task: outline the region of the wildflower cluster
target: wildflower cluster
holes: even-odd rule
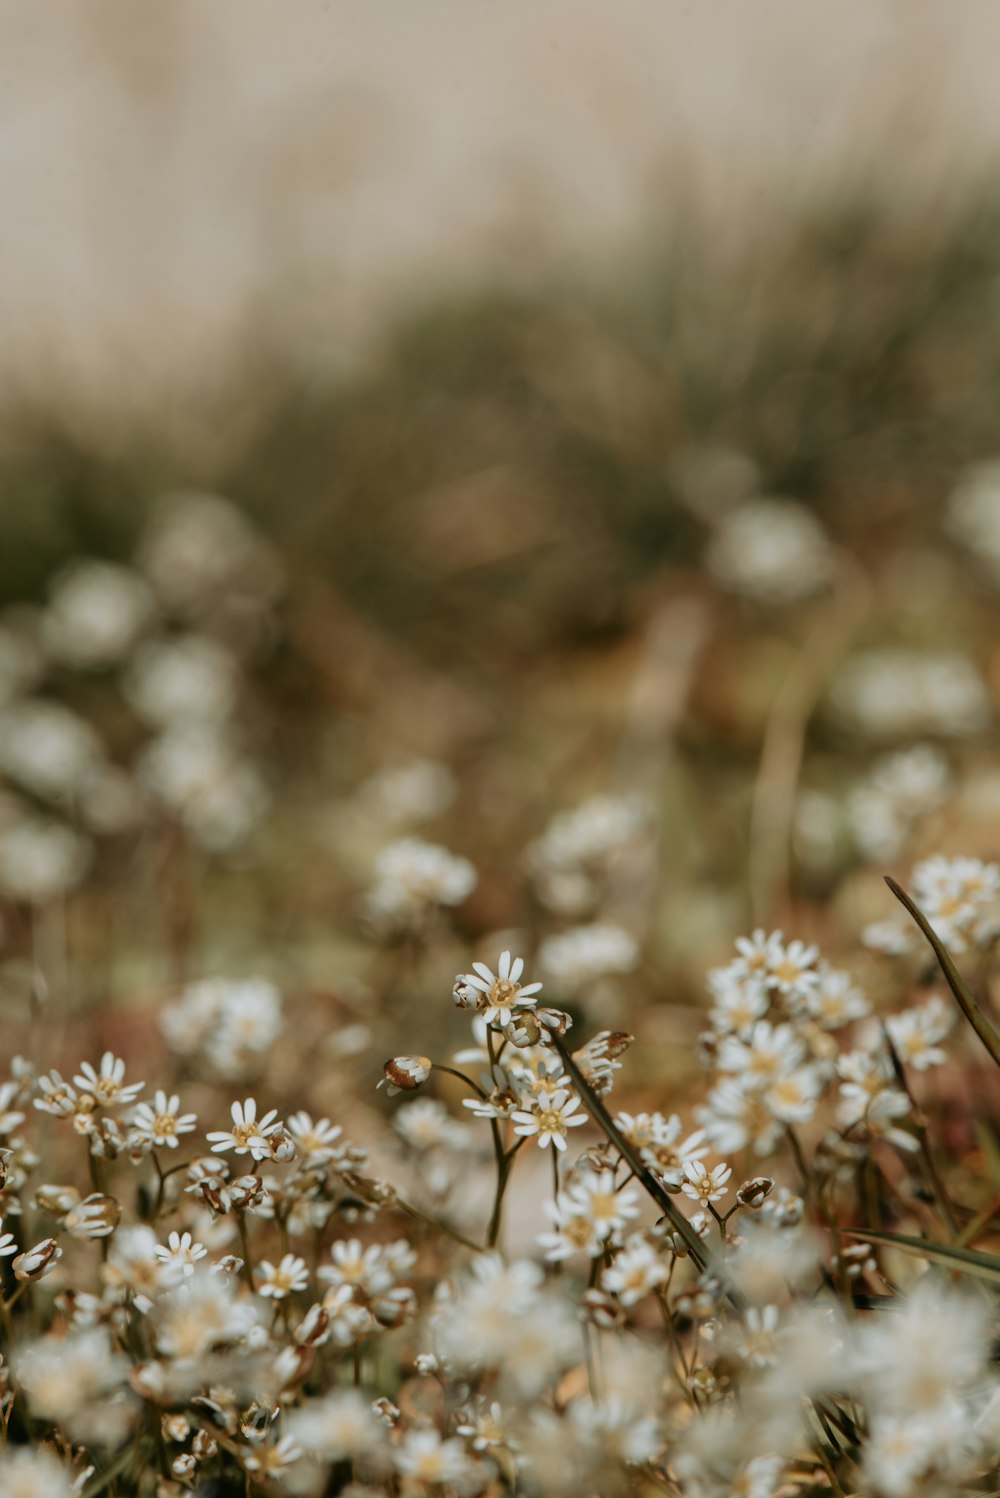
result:
[[[968,1208],[964,1229],[936,1169],[917,1092],[944,1062],[955,1008],[938,992],[879,1016],[852,977],[802,940],[756,929],[709,978],[709,1025],[699,1049],[712,1075],[692,1118],[616,1100],[632,1036],[603,1029],[577,1044],[570,1011],[547,1003],[527,961],[510,948],[456,976],[451,998],[471,1018],[472,1040],[442,1062],[414,1053],[385,1063],[399,1181],[375,1172],[339,1122],[300,1105],[282,1115],[279,1098],[218,1092],[291,1038],[280,995],[261,979],[191,983],[162,1010],[161,1029],[184,1070],[150,1090],[116,1052],[41,1073],[16,1056],[0,1089],[0,1391],[8,1442],[0,1452],[0,1491],[68,1498],[110,1489],[164,1498],[239,1484],[243,1491],[320,1498],[324,1494],[640,1494],[655,1486],[691,1498],[825,1489],[919,1498],[986,1480],[1000,1468],[1000,1383],[992,1361],[995,1311],[916,1262],[993,1265],[989,1255],[960,1253],[990,1221]],[[914,887],[932,897],[929,917],[960,949],[986,940],[983,911],[999,885],[995,867],[937,859],[915,871]],[[913,1237],[941,1212],[944,1239]],[[579,991],[567,959],[565,991]]]

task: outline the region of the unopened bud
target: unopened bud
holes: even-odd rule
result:
[[[384,1082],[388,1084],[389,1096],[401,1091],[412,1091],[421,1086],[429,1077],[432,1067],[430,1059],[423,1056],[398,1056],[387,1061],[384,1066]]]
[[[563,1037],[573,1025],[572,1017],[564,1011],[553,1007],[544,1007],[535,1011],[536,1016],[543,1029],[551,1034]]]
[[[80,1193],[75,1187],[52,1184],[47,1184],[40,1187],[35,1195],[35,1204],[40,1209],[54,1215],[62,1215],[73,1209],[81,1200]]]
[[[271,1157],[275,1162],[286,1163],[295,1157],[297,1148],[294,1139],[284,1129],[279,1129],[269,1136],[268,1143]]]
[[[400,1418],[401,1413],[400,1409],[384,1396],[375,1400],[371,1406],[373,1415],[384,1425],[391,1429],[396,1425]]]
[[[95,1193],[86,1197],[70,1210],[64,1218],[64,1226],[73,1237],[84,1239],[96,1239],[108,1237],[114,1232],[121,1218],[121,1208],[118,1202],[110,1196]]]
[[[262,1178],[254,1175],[244,1175],[231,1182],[228,1191],[232,1207],[236,1211],[251,1211],[262,1203],[265,1193]]]
[[[736,1200],[741,1206],[757,1209],[761,1207],[774,1188],[775,1183],[772,1178],[762,1176],[749,1179],[742,1184],[736,1191]]]
[[[315,1347],[323,1345],[330,1335],[330,1317],[323,1305],[317,1303],[312,1306],[303,1319],[295,1329],[294,1334],[296,1343],[304,1347]]]
[[[11,1266],[15,1276],[20,1281],[39,1280],[51,1271],[62,1256],[62,1250],[54,1238],[46,1238],[31,1248],[14,1258]]]
[[[529,1009],[513,1013],[509,1024],[502,1028],[505,1036],[516,1048],[527,1048],[539,1044],[543,1034],[542,1027],[536,1014]]]

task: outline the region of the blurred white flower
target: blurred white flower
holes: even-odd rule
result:
[[[752,500],[725,516],[709,546],[706,559],[709,569],[723,585],[756,601],[780,606],[790,604],[814,594],[830,580],[834,570],[834,551],[821,525],[802,505],[787,499],[761,498]]]
[[[629,972],[637,965],[639,953],[637,944],[632,936],[619,926],[606,923],[597,923],[578,927],[546,939],[539,949],[539,965],[563,992],[571,994],[608,975]]]
[[[368,915],[377,927],[392,931],[402,931],[420,926],[434,906],[454,906],[463,902],[475,887],[477,876],[474,867],[468,860],[450,853],[447,849],[411,837],[392,844],[379,854],[376,869],[376,881],[367,898]]]
[[[0,890],[8,898],[34,905],[43,905],[74,889],[83,879],[91,859],[91,844],[65,824],[33,818],[25,818],[0,830]]]
[[[274,550],[232,503],[215,495],[193,492],[180,492],[164,496],[139,551],[140,564],[166,606],[183,617],[195,617],[211,611],[221,600],[264,608],[273,602],[281,586],[281,568]]]
[[[169,730],[151,742],[141,756],[137,768],[139,779],[153,797],[173,813],[198,843],[210,852],[225,853],[244,840],[260,820],[270,800],[258,770],[223,737],[206,725],[192,725]]]
[[[975,555],[986,573],[996,582],[1000,582],[1000,460],[993,459],[970,466],[963,472],[948,501],[946,524],[951,535]]]
[[[59,572],[50,584],[48,605],[42,620],[42,640],[50,655],[62,664],[80,668],[102,668],[114,664],[126,655],[149,620],[155,608],[152,593],[143,578],[130,569],[104,561],[77,559]]]
[[[236,663],[230,652],[215,641],[203,635],[187,634],[165,639],[149,640],[136,651],[124,676],[123,687],[127,700],[142,719],[155,728],[170,729],[189,723],[220,724],[231,714],[237,695],[238,675]]]
[[[104,759],[100,738],[87,722],[60,703],[39,698],[25,701],[6,708],[0,715],[0,769],[18,785],[44,799],[56,801],[69,799],[79,790]]]
[[[835,680],[829,696],[832,709],[846,727],[874,738],[892,739],[928,733],[959,736],[975,732],[987,725],[992,715],[989,695],[981,674],[970,658],[959,651],[923,651],[900,647],[882,647],[859,652],[847,661]]]

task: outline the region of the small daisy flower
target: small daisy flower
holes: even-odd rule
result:
[[[954,1018],[954,1011],[946,1005],[939,995],[934,995],[925,1004],[885,1019],[886,1027],[901,1061],[921,1071],[943,1063],[947,1058],[947,1052],[938,1044],[950,1031]]]
[[[567,1186],[564,1194],[567,1201],[592,1222],[596,1236],[603,1241],[624,1229],[627,1223],[640,1215],[641,1209],[637,1190],[631,1187],[616,1188],[613,1170],[605,1169],[594,1172],[582,1171]]]
[[[497,973],[483,963],[473,963],[474,972],[458,976],[455,986],[463,991],[473,990],[475,1007],[483,1013],[486,1022],[503,1026],[510,1024],[513,1010],[519,1007],[534,1007],[537,995],[543,985],[539,982],[524,985],[518,982],[524,969],[523,957],[512,958],[509,950],[500,954]]]
[[[81,1091],[92,1094],[102,1106],[120,1106],[134,1101],[146,1083],[125,1084],[125,1062],[107,1050],[101,1057],[99,1072],[88,1062],[82,1063],[79,1074],[73,1078],[74,1083]]]
[[[732,1175],[732,1168],[723,1163],[717,1164],[710,1172],[700,1160],[686,1162],[684,1168],[686,1178],[682,1185],[682,1192],[693,1200],[700,1202],[703,1206],[721,1199],[729,1191],[726,1183]]]
[[[305,1260],[290,1253],[284,1255],[277,1266],[266,1260],[260,1263],[256,1276],[258,1293],[262,1296],[279,1300],[286,1298],[289,1294],[304,1290],[308,1287],[309,1275]]]
[[[246,1098],[243,1103],[235,1102],[231,1105],[232,1130],[211,1132],[206,1136],[211,1145],[213,1153],[223,1153],[231,1150],[239,1155],[250,1154],[254,1160],[262,1160],[270,1157],[271,1151],[268,1141],[270,1136],[282,1130],[283,1126],[277,1119],[277,1110],[270,1110],[258,1121],[255,1098]]]
[[[536,1138],[540,1148],[546,1148],[551,1144],[561,1151],[566,1150],[566,1136],[569,1128],[586,1124],[589,1116],[575,1112],[580,1106],[580,1098],[562,1087],[554,1090],[543,1088],[530,1101],[530,1107],[513,1110],[514,1135]]]
[[[305,1161],[312,1165],[328,1161],[336,1157],[340,1150],[334,1147],[342,1137],[343,1129],[325,1117],[315,1122],[307,1112],[301,1110],[288,1118],[285,1128],[301,1151]]]
[[[657,1286],[665,1282],[668,1272],[667,1267],[648,1240],[640,1235],[633,1235],[626,1243],[624,1249],[617,1254],[612,1264],[604,1270],[601,1279],[602,1288],[616,1296],[623,1306],[632,1306]]]
[[[157,1089],[152,1104],[145,1102],[139,1103],[132,1112],[130,1121],[134,1132],[139,1141],[177,1149],[180,1135],[192,1132],[197,1125],[197,1117],[194,1113],[180,1114],[180,1096],[167,1094]]]
[[[157,1244],[154,1251],[157,1259],[173,1277],[188,1278],[194,1273],[197,1261],[207,1256],[207,1249],[203,1244],[194,1241],[190,1232],[178,1233],[174,1231],[169,1234],[166,1245]]]
[[[76,1112],[78,1103],[77,1092],[71,1084],[65,1081],[57,1070],[53,1069],[46,1075],[40,1076],[37,1084],[40,1095],[34,1099],[34,1108],[57,1117],[70,1117]]]
[[[282,1476],[303,1454],[302,1448],[292,1436],[284,1435],[276,1442],[267,1442],[257,1446],[244,1459],[244,1465],[247,1470],[264,1478],[274,1478]]]

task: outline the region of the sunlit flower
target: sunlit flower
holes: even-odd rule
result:
[[[474,973],[463,975],[455,981],[475,993],[474,1002],[488,1024],[509,1025],[513,1011],[519,1007],[534,1007],[537,993],[543,988],[540,982],[522,985],[519,981],[524,968],[523,957],[511,958],[510,951],[503,951],[500,956],[496,975],[485,963],[473,963]]]

